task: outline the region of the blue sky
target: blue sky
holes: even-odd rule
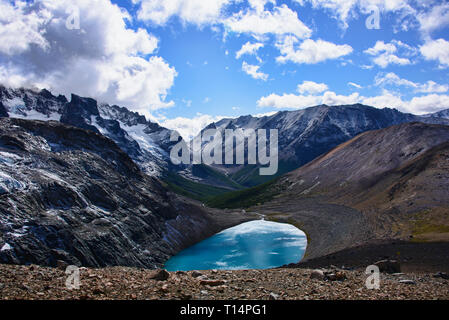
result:
[[[22,2],[0,0],[4,15],[0,14],[0,27],[9,31],[9,37],[0,31],[0,81],[10,85],[45,87],[64,94],[71,92],[92,96],[104,102],[119,104],[140,112],[168,127],[180,130],[184,136],[191,136],[209,122],[224,117],[272,113],[281,110],[294,110],[323,103],[336,105],[360,102],[378,107],[395,107],[402,111],[422,114],[449,108],[449,3],[444,1],[380,0],[165,0],[94,0],[62,1],[57,5],[48,0]],[[69,31],[62,25],[72,12],[79,21],[79,27]],[[367,18],[377,19],[378,12],[379,29],[367,28]],[[28,26],[28,33],[14,35],[15,28],[19,29],[18,21]],[[14,44],[18,37],[22,37],[23,45]]]

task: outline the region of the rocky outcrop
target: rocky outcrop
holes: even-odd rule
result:
[[[0,100],[0,118],[5,117],[9,117],[8,113],[2,102]]]
[[[234,189],[234,184],[230,183],[225,179],[217,179],[217,173],[211,169],[205,170],[199,170],[190,166],[173,166],[169,156],[171,149],[175,143],[170,141],[172,131],[148,120],[143,116],[126,108],[97,102],[96,100],[72,94],[70,102],[63,96],[55,96],[46,89],[39,91],[27,89],[9,89],[0,85],[0,115],[31,120],[41,120],[46,121],[53,120],[99,133],[113,140],[122,150],[126,152],[143,171],[150,175],[161,178],[167,178],[167,174],[174,174],[176,178],[186,179],[200,183]]]
[[[244,217],[237,213],[222,217],[217,213],[206,210],[199,205],[168,192],[158,180],[147,175],[111,140],[97,133],[53,121],[49,122],[4,118],[0,120],[0,263],[35,264],[55,266],[62,261],[69,264],[96,267],[116,265],[151,268],[161,266],[167,258],[181,250],[226,228],[251,219],[249,215]]]

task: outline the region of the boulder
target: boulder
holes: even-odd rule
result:
[[[206,285],[213,287],[220,286],[225,284],[225,281],[223,280],[201,280],[200,284],[205,286]]]
[[[157,281],[167,281],[170,276],[170,275],[166,270],[162,269],[160,270],[158,270],[149,278]]]
[[[449,280],[449,275],[447,273],[441,272],[439,272],[433,275],[434,278],[439,278],[447,280]]]
[[[192,271],[191,275],[193,278],[197,278],[203,276],[203,274],[201,272],[197,271]]]
[[[326,277],[323,271],[321,270],[315,269],[317,270],[313,270],[311,275],[310,278],[313,279],[324,280]]]
[[[270,300],[277,300],[279,299],[279,295],[272,292],[271,294],[270,292],[269,299]]]
[[[385,273],[393,274],[397,273],[401,273],[401,269],[400,264],[398,261],[394,260],[382,260],[375,263],[376,266],[379,267],[380,272]]]

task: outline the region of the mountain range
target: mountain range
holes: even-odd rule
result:
[[[246,116],[235,119],[224,119],[218,122],[211,124],[203,130],[216,129],[222,132],[224,142],[224,129],[277,129],[279,137],[279,167],[278,176],[298,168],[342,143],[364,132],[385,128],[402,123],[419,122],[434,124],[449,124],[449,120],[442,117],[449,112],[425,116],[418,116],[401,112],[395,109],[379,109],[359,104],[343,106],[331,106],[323,105],[296,111],[287,111],[279,112],[271,116],[257,118],[250,116]],[[214,167],[227,175],[236,182],[248,188],[271,180],[274,177],[260,176],[258,166],[238,165],[231,166],[222,165]],[[204,143],[203,148],[208,144]]]
[[[447,207],[449,119],[448,111],[422,116],[403,113],[394,109],[378,109],[358,104],[346,106],[318,106],[296,111],[286,111],[263,117],[246,116],[234,119],[224,119],[203,129],[275,129],[279,130],[280,169],[277,176],[260,177],[256,166],[194,165],[174,166],[168,157],[174,144],[170,141],[171,131],[126,108],[99,103],[93,99],[72,95],[69,102],[64,96],[55,96],[47,90],[11,89],[0,87],[0,261],[6,263],[55,265],[60,261],[72,264],[91,266],[123,265],[154,268],[160,266],[167,258],[185,248],[226,228],[264,215],[267,219],[294,224],[306,232],[309,238],[308,258],[317,257],[376,239],[393,238],[425,240],[446,239],[449,227]],[[210,208],[236,208],[224,211]]]
[[[172,165],[169,155],[174,142],[169,142],[172,131],[145,119],[145,117],[122,107],[100,103],[93,99],[80,97],[72,93],[70,102],[63,96],[54,96],[48,90],[10,89],[0,86],[0,115],[31,120],[54,120],[102,134],[111,139],[136,162],[143,171],[149,175],[161,178],[168,183],[173,190],[195,199],[202,200],[234,190],[238,190],[264,183],[276,177],[272,176],[260,176],[258,165],[230,165],[184,165],[176,166]],[[226,129],[277,129],[279,133],[279,146],[280,154],[278,176],[298,168],[340,144],[364,132],[388,127],[393,125],[417,121],[432,124],[449,124],[448,111],[424,116],[419,116],[403,113],[395,109],[379,109],[358,104],[346,106],[329,106],[323,105],[296,111],[283,111],[267,117],[244,116],[234,119],[225,119],[207,126],[200,134],[209,129],[217,129],[222,132]],[[204,143],[203,148],[208,144]]]

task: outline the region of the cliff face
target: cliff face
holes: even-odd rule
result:
[[[180,198],[168,192],[158,180],[147,175],[111,140],[95,132],[65,125],[54,121],[49,122],[4,118],[0,122],[0,263],[26,264],[30,263],[54,266],[59,259],[71,264],[95,267],[115,265],[152,268],[159,266],[172,254],[225,228],[250,218],[232,214],[226,219],[220,218],[196,204]]]

